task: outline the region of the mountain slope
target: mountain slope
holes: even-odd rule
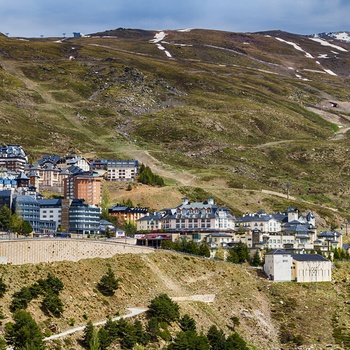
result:
[[[0,37],[0,94],[2,101],[0,108],[1,129],[0,134],[2,143],[20,143],[34,160],[42,154],[75,152],[89,156],[116,158],[134,156],[145,151],[169,169],[189,171],[201,183],[210,184],[217,179],[224,180],[226,187],[281,190],[286,182],[292,183],[293,194],[307,196],[310,187],[316,197],[311,200],[332,203],[341,209],[347,210],[350,165],[347,161],[349,116],[350,107],[348,70],[350,45],[341,41],[302,36],[278,31],[255,33],[234,33],[196,29],[192,30],[155,32],[120,28],[82,38],[22,40]],[[332,108],[331,102],[337,103],[337,108]]]
[[[240,324],[236,329],[248,343],[258,349],[295,349],[297,342],[302,350],[307,348],[322,349],[337,342],[333,337],[338,326],[344,331],[337,330],[344,340],[349,328],[348,311],[348,279],[349,267],[345,264],[340,264],[333,272],[334,283],[319,283],[310,285],[297,283],[273,283],[253,270],[236,265],[159,250],[147,255],[117,255],[110,259],[98,259],[82,260],[76,263],[69,262],[16,266],[1,266],[1,272],[5,283],[10,287],[2,300],[3,311],[6,316],[3,322],[8,322],[10,318],[9,307],[13,293],[22,287],[31,285],[39,278],[46,278],[49,272],[60,279],[65,284],[60,296],[64,304],[64,312],[62,317],[58,319],[47,317],[40,308],[40,300],[30,302],[28,309],[48,336],[50,324],[55,324],[61,332],[85,324],[90,320],[95,322],[118,313],[127,314],[126,307],[147,307],[151,299],[161,293],[166,293],[178,301],[182,315],[188,313],[196,320],[199,331],[206,332],[213,323],[228,333],[231,325],[230,317],[237,317]],[[105,297],[96,289],[96,285],[109,266],[121,280],[120,287],[114,297]],[[76,349],[80,348],[74,339],[83,336],[78,333],[71,341],[66,340],[65,346]],[[75,322],[74,327],[69,325],[73,318]]]

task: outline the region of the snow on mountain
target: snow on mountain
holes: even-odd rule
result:
[[[313,37],[317,38],[321,38],[330,37],[335,39],[341,41],[345,42],[350,43],[350,32],[348,31],[345,31],[341,32],[333,32],[314,34]]]

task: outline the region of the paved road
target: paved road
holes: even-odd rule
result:
[[[51,340],[63,337],[74,333],[80,331],[84,330],[85,326],[81,326],[66,331],[58,334],[53,335],[49,337],[44,338],[44,342],[45,341]],[[127,309],[131,311],[131,313],[125,315],[112,318],[112,322],[118,320],[122,318],[127,318],[132,317],[145,312],[147,311],[147,309],[137,308],[129,308]],[[93,324],[95,326],[99,326],[104,324],[108,321],[106,320],[102,320],[104,321],[100,321]]]

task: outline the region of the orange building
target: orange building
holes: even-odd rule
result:
[[[109,215],[117,217],[120,224],[127,222],[135,222],[143,217],[148,215],[148,208],[136,207],[130,207],[123,205],[118,204],[108,209],[110,210],[108,210]]]
[[[101,177],[95,176],[90,173],[83,172],[69,177],[64,180],[64,197],[67,199],[74,199],[72,198],[84,199],[87,204],[92,205],[100,206],[101,200],[101,185],[103,178]]]

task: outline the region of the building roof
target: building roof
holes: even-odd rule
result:
[[[43,200],[38,200],[40,206],[61,206],[61,199],[41,199]]]
[[[161,220],[163,216],[159,213],[155,213],[153,214],[154,213],[150,214],[139,219],[136,221],[150,221],[152,220],[157,221]]]
[[[280,249],[275,249],[277,250],[271,251],[266,253],[265,255],[284,255],[288,254],[286,255],[291,255],[291,254],[285,251]]]
[[[124,205],[120,205],[118,204],[108,209],[108,212],[111,213],[148,213],[148,208],[136,207],[129,207]]]
[[[321,255],[317,254],[292,254],[292,258],[295,260],[300,261],[327,261],[329,260],[325,258]]]
[[[207,236],[215,237],[228,237],[232,238],[234,236],[231,234],[225,233],[213,232],[215,233],[211,233],[206,236],[209,237]]]
[[[341,236],[341,233],[336,231],[324,231],[317,235],[318,237],[325,238],[333,238]]]

